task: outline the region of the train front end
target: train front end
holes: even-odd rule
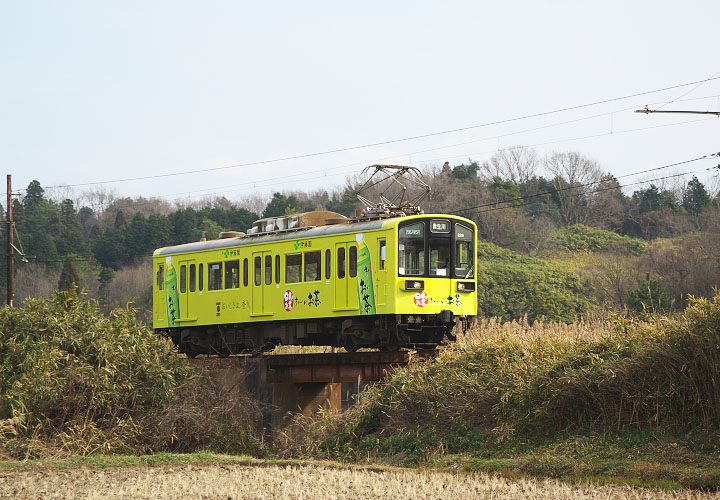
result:
[[[456,328],[467,329],[477,313],[476,271],[475,264],[477,227],[471,220],[445,215],[423,215],[405,218],[397,225],[397,274],[395,286],[395,310],[398,333],[405,336],[408,343],[416,345],[438,343],[446,336],[453,340]]]

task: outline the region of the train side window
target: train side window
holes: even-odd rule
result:
[[[298,253],[293,254],[286,254],[285,259],[285,275],[286,273],[285,280],[286,283],[296,283],[301,281],[302,254]]]
[[[331,252],[328,248],[325,252],[325,277],[326,279],[330,279],[331,275]]]
[[[322,259],[320,251],[314,251],[312,252],[306,252],[304,255],[305,262],[304,271],[304,281],[316,281],[321,279],[321,259]]]
[[[180,269],[180,291],[181,293],[185,293],[187,288],[187,266],[183,265],[182,265]]]
[[[164,289],[164,266],[159,264],[158,269],[156,275],[156,279],[157,289],[161,291],[162,290]]]
[[[379,240],[379,267],[380,271],[385,269],[386,257],[386,241],[384,240]]]
[[[243,262],[243,283],[244,287],[247,287],[249,282],[248,277],[249,273],[248,272],[248,260],[246,257]]]
[[[272,258],[269,254],[265,258],[265,284],[269,286],[272,282]]]
[[[235,260],[231,261],[225,261],[225,287],[226,289],[239,287],[239,260]]]
[[[198,267],[198,287],[199,291],[203,291],[204,277],[204,266],[201,262]]]
[[[262,270],[262,260],[260,256],[256,256],[254,259],[254,283],[257,287],[261,285]]]
[[[189,290],[190,292],[194,292],[196,288],[196,265],[192,263],[189,267]]]
[[[278,284],[280,283],[280,271],[281,273],[280,264],[280,256],[278,253],[275,257],[275,283]]]
[[[222,264],[218,262],[209,264],[208,269],[208,290],[218,290],[222,289]]]
[[[337,277],[340,279],[345,278],[345,247],[339,247],[337,253],[337,262],[338,260],[337,269]]]
[[[348,272],[350,277],[357,277],[357,246],[350,246],[349,249],[348,261],[349,259],[348,268]]]

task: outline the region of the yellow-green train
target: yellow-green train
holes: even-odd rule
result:
[[[392,350],[402,347],[432,348],[451,335],[455,326],[466,328],[477,312],[475,267],[474,263],[477,228],[471,220],[449,215],[418,215],[353,219],[331,212],[318,211],[257,221],[247,233],[223,232],[220,239],[160,248],[154,252],[153,325],[156,330],[167,335],[190,357],[203,353],[224,356],[237,353],[263,351],[278,345],[322,345],[344,347],[350,352],[364,346]]]

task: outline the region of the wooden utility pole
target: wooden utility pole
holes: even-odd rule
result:
[[[14,243],[13,238],[14,234],[13,215],[12,186],[11,175],[7,174],[7,219],[6,221],[7,229],[7,297],[6,302],[8,306],[13,307],[14,305]]]

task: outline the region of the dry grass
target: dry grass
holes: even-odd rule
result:
[[[459,332],[456,343],[449,346],[462,348],[483,339],[506,337],[512,338],[518,341],[559,340],[569,341],[578,340],[597,340],[608,332],[610,326],[607,321],[595,318],[568,323],[537,320],[531,323],[525,318],[503,323],[499,318],[479,318],[473,327],[465,333]]]
[[[469,498],[512,499],[702,499],[718,498],[717,494],[694,491],[668,491],[618,486],[571,485],[552,480],[511,479],[481,474],[470,475],[428,471],[341,469],[318,466],[271,466],[263,467],[226,464],[120,468],[99,470],[83,469],[0,473],[0,498],[27,499],[75,498],[96,499],[171,499],[179,498],[266,499],[372,499],[389,498],[465,500]]]

